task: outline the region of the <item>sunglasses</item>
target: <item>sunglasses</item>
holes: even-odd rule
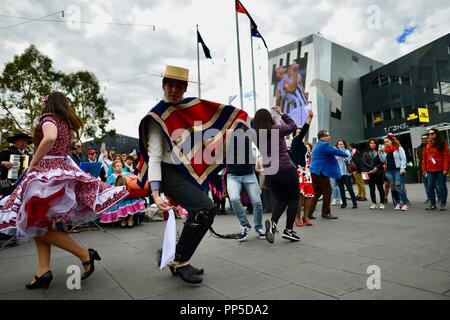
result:
[[[435,132],[429,132],[428,135],[435,135]]]

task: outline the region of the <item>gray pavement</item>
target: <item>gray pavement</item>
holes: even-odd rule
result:
[[[234,240],[222,240],[206,235],[191,262],[194,266],[204,267],[206,271],[201,285],[192,286],[171,275],[168,269],[160,270],[156,267],[155,252],[161,246],[165,222],[148,222],[133,229],[107,228],[105,234],[101,231],[85,231],[72,236],[85,245],[97,249],[102,259],[96,266],[96,271],[89,279],[83,282],[80,290],[68,290],[66,283],[68,276],[66,270],[69,265],[81,265],[78,259],[59,249],[53,249],[52,268],[54,279],[49,290],[27,290],[24,286],[33,276],[38,262],[33,242],[25,242],[16,247],[0,250],[0,300],[13,299],[169,299],[181,300],[248,299],[256,300],[273,299],[277,300],[370,299],[450,299],[450,211],[428,213],[424,209],[423,185],[407,185],[412,207],[409,212],[394,212],[391,202],[384,211],[368,209],[370,202],[359,202],[359,209],[333,207],[333,214],[338,216],[339,220],[324,220],[320,218],[320,201],[313,227],[296,228],[299,232],[302,240],[298,243],[290,243],[277,234],[274,245],[258,239],[253,230],[246,242],[240,243]],[[214,227],[219,233],[239,232],[238,219],[233,215],[216,216]],[[372,265],[380,266],[381,289],[367,289],[368,276],[367,268]],[[282,230],[286,219],[283,214],[278,226]],[[178,231],[182,226],[182,221],[177,219]]]

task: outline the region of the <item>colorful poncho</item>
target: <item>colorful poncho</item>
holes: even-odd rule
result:
[[[148,165],[148,138],[149,124],[153,122],[159,125],[172,152],[172,156],[176,163],[180,163],[180,169],[189,181],[203,190],[207,189],[210,177],[218,173],[223,168],[227,151],[228,140],[232,137],[231,133],[237,128],[247,129],[251,127],[251,120],[247,113],[242,110],[229,105],[225,105],[195,98],[187,98],[175,105],[161,101],[142,119],[139,128],[139,147],[141,156],[138,168],[138,179],[141,186],[147,181]],[[214,164],[204,160],[203,154],[212,154],[215,158]],[[185,152],[186,145],[189,145],[190,152]],[[216,150],[220,150],[220,153],[215,154]],[[211,134],[214,128],[216,134]]]

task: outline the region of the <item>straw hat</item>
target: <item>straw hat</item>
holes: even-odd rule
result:
[[[188,82],[189,76],[189,70],[187,69],[175,66],[168,65],[166,66],[165,67],[165,72],[164,70],[163,78],[168,78]]]

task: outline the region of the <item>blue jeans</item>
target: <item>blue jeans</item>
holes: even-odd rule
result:
[[[337,200],[341,200],[341,196],[339,187],[336,181],[336,179],[332,178],[330,178],[330,182],[332,190],[332,194],[331,199]]]
[[[398,193],[400,197],[400,201],[404,204],[408,204],[409,202],[408,197],[407,199],[406,193],[404,187],[404,181],[406,173],[402,175],[399,169],[395,170],[389,171],[386,171],[386,177],[389,183],[396,186],[395,187],[395,188]]]
[[[260,187],[254,172],[252,174],[241,176],[231,174],[227,174],[227,190],[233,210],[240,222],[241,226],[246,226],[250,227],[246,214],[241,202],[241,192],[243,187],[247,193],[251,201],[253,208],[255,230],[262,229],[262,212],[263,212]]]
[[[428,172],[427,180],[428,184],[428,191],[430,198],[431,205],[436,205],[436,197],[435,186],[437,182],[437,196],[443,205],[446,205],[447,200],[448,192],[446,184],[446,178],[441,170],[438,172]]]

